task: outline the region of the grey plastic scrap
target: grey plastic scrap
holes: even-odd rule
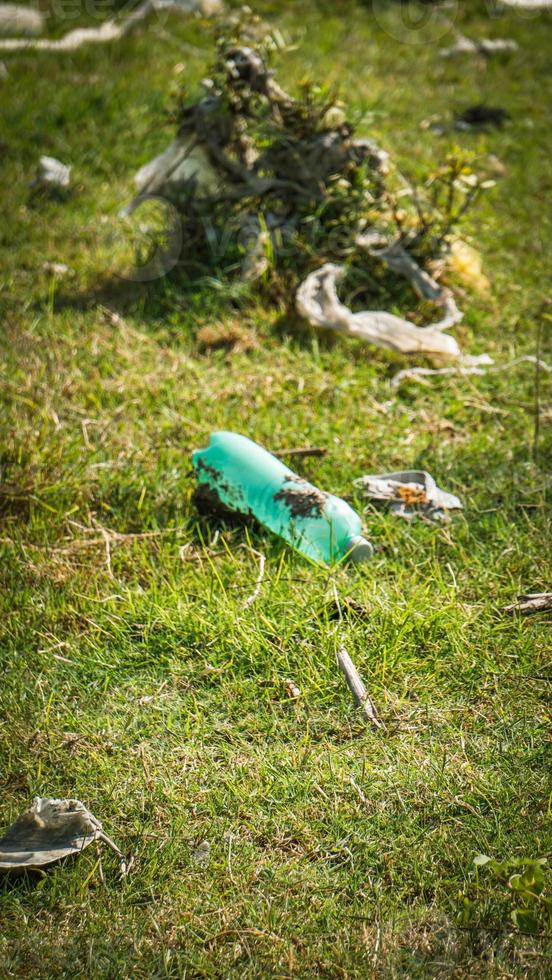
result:
[[[80,801],[69,799],[65,800],[36,797],[33,801],[31,808],[19,816],[0,840],[0,870],[11,871],[39,868],[57,861],[71,854],[81,851],[94,841],[102,837],[102,825],[87,809]]]
[[[360,489],[365,497],[372,500],[388,503],[392,513],[409,521],[417,516],[439,523],[448,523],[448,511],[463,509],[463,505],[458,497],[440,489],[431,475],[425,471],[416,471],[412,470],[375,475],[366,475],[355,480],[354,485]]]

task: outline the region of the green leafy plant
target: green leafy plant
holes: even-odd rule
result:
[[[501,915],[503,924],[512,924],[521,932],[533,934],[548,932],[552,929],[552,895],[547,874],[547,858],[513,858],[500,861],[485,854],[479,854],[474,858],[475,874],[475,895],[471,897],[464,893],[459,895],[461,906],[459,917],[461,924],[468,925],[478,918],[488,918],[492,910]]]
[[[390,242],[398,242],[422,264],[443,254],[468,210],[490,183],[479,178],[467,156],[459,151],[418,186],[413,186],[396,170],[385,151],[369,138],[358,135],[343,103],[332,89],[311,82],[301,85],[298,95],[291,96],[277,83],[271,62],[286,45],[281,35],[269,31],[247,8],[232,16],[221,34],[210,76],[203,81],[204,93],[190,95],[184,88],[173,93],[172,115],[184,153],[199,150],[210,175],[210,186],[193,177],[165,186],[162,193],[171,198],[182,216],[184,250],[183,263],[194,275],[233,274],[245,256],[254,253],[254,279],[274,288],[284,276],[288,297],[301,277],[325,261],[339,261],[362,270],[379,262],[358,248],[357,237],[372,232]]]

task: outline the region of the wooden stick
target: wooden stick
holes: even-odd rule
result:
[[[345,676],[347,684],[352,695],[356,705],[361,708],[366,718],[375,729],[381,727],[381,723],[379,719],[374,705],[370,698],[362,681],[346,649],[342,646],[337,654],[337,658],[339,665]]]
[[[518,600],[510,606],[503,607],[503,611],[514,614],[519,613],[522,615],[528,615],[551,609],[552,609],[552,593],[532,593],[518,596]]]

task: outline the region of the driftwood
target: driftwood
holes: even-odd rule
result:
[[[379,719],[374,705],[370,698],[362,681],[346,649],[342,646],[337,654],[337,659],[340,667],[344,675],[348,686],[356,705],[361,708],[366,718],[375,729],[381,727],[381,723]]]

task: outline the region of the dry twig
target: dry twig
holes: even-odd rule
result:
[[[518,613],[522,615],[529,615],[552,609],[552,592],[547,592],[543,593],[531,593],[518,596],[516,602],[503,608],[503,611],[513,614]]]
[[[357,706],[361,708],[366,718],[375,729],[381,727],[381,723],[379,719],[374,705],[370,698],[362,681],[346,649],[342,646],[337,654],[337,658],[339,665],[343,672],[350,691]]]

